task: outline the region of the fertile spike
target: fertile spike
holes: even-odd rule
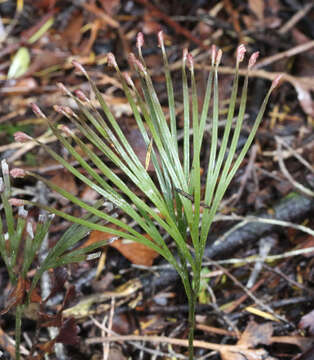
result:
[[[72,117],[76,118],[77,116],[72,109],[68,106],[64,106],[63,109],[66,114]]]
[[[217,52],[217,53],[216,57],[215,62],[218,67],[221,61],[222,55],[222,51],[220,48]]]
[[[254,66],[256,62],[258,57],[259,57],[259,52],[257,51],[258,52],[254,52],[251,56],[249,60],[248,67],[249,70]]]
[[[26,173],[24,169],[19,168],[15,168],[10,171],[10,175],[14,178],[21,178],[25,177]]]
[[[115,69],[119,67],[118,66],[114,55],[112,54],[114,53],[108,53],[107,56],[108,65],[115,68]]]
[[[217,50],[216,45],[213,44],[211,47],[211,57],[212,67],[215,63],[215,62],[217,54]]]
[[[136,64],[136,57],[134,53],[129,53],[128,58],[129,61],[132,66],[134,67],[136,66],[135,62]]]
[[[58,129],[59,129],[65,133],[66,134],[70,136],[71,136],[75,135],[73,133],[66,125],[60,124],[59,126],[58,124]]]
[[[56,112],[64,114],[62,113],[64,113],[62,107],[56,104],[52,106],[54,107],[53,108]]]
[[[194,62],[193,57],[191,53],[188,53],[187,56],[187,64],[190,70],[193,71],[194,69]]]
[[[125,72],[124,71],[123,76],[126,82],[129,86],[134,87],[134,84],[132,79],[129,73]]]
[[[242,44],[238,46],[237,51],[237,63],[239,63],[243,61],[246,50],[245,46],[243,45],[245,44]]]
[[[188,49],[186,48],[183,49],[182,59],[184,63],[186,62],[188,53]]]
[[[144,43],[144,36],[142,32],[139,32],[137,35],[136,41],[136,45],[139,50],[143,47]]]
[[[33,111],[35,115],[42,118],[46,118],[46,116],[41,110],[38,106],[37,104],[33,103],[31,103],[31,106]]]
[[[273,81],[271,87],[272,90],[278,86],[280,81],[283,76],[283,74],[280,74],[276,76]]]
[[[84,102],[89,102],[89,100],[85,94],[82,90],[78,89],[79,90],[75,90],[75,94],[79,100],[83,101]]]
[[[157,37],[158,35],[158,43],[159,45],[163,50],[164,46],[164,40],[163,31],[161,30],[159,31]]]
[[[139,60],[135,58],[134,63],[138,69],[139,72],[145,74],[146,74],[146,71],[143,65]]]
[[[21,132],[19,131],[14,134],[14,138],[16,142],[24,143],[29,141],[33,140],[33,138],[26,134],[27,133]]]
[[[65,95],[67,95],[71,96],[71,92],[67,89],[63,83],[59,82],[58,81],[57,86]]]
[[[87,78],[88,76],[88,75],[86,71],[82,65],[83,64],[81,64],[76,60],[72,60],[72,63],[75,68],[79,71],[83,73]]]

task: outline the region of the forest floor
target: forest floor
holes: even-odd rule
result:
[[[0,5],[0,159],[6,159],[10,168],[17,167],[36,172],[85,201],[96,200],[98,194],[68,172],[35,142],[24,144],[14,142],[13,133],[22,131],[47,144],[69,162],[74,161],[51,132],[45,119],[34,116],[30,105],[35,102],[53,122],[68,123],[65,118],[54,110],[54,105],[73,106],[73,101],[64,95],[56,85],[60,81],[71,90],[80,89],[89,92],[89,83],[72,65],[73,58],[83,65],[97,85],[139,158],[145,162],[147,151],[115,72],[107,66],[107,53],[113,52],[122,71],[132,72],[128,62],[129,52],[136,52],[136,34],[142,32],[145,38],[143,53],[164,111],[168,112],[162,58],[156,35],[161,29],[164,34],[178,110],[176,114],[178,130],[183,129],[181,66],[183,49],[188,48],[193,54],[196,69],[199,103],[203,101],[210,62],[210,50],[213,43],[224,52],[219,75],[220,120],[225,120],[230,96],[236,50],[239,44],[245,44],[248,54],[259,51],[259,59],[250,74],[248,104],[241,138],[246,139],[264,97],[276,75],[283,74],[280,87],[274,91],[252,147],[227,191],[220,210],[221,217],[212,227],[204,259],[201,285],[196,312],[196,329],[195,358],[218,360],[314,360],[314,231],[314,131],[314,107],[312,96],[314,89],[313,59],[314,55],[314,7],[312,2],[289,0],[221,0],[215,1],[191,0],[73,0],[1,0]],[[49,359],[107,359],[111,360],[142,359],[187,359],[188,308],[184,290],[176,273],[154,252],[137,243],[127,243],[120,238],[103,249],[99,258],[70,265],[50,271],[46,280],[50,297],[46,300],[42,282],[39,290],[41,301],[23,317],[22,340],[22,356],[26,359],[44,359],[44,352],[50,352]],[[18,179],[13,182],[13,196],[42,202],[78,217],[83,215],[81,210],[35,180]],[[0,359],[14,359],[14,307],[0,319]],[[48,234],[49,246],[53,246],[70,225],[60,217],[55,217]],[[5,308],[11,287],[4,264],[0,261],[1,306]],[[206,175],[210,144],[210,129],[205,136],[201,163],[202,171]],[[93,231],[85,240],[90,244],[110,235]],[[59,343],[56,348],[50,337],[47,325],[55,325]],[[39,210],[35,207],[29,209],[28,216],[36,227]],[[127,221],[118,208],[115,215]],[[52,321],[51,317],[57,314],[60,321]],[[229,216],[234,214],[242,218],[234,220]],[[265,217],[278,221],[265,223]],[[29,271],[29,279],[35,274]]]

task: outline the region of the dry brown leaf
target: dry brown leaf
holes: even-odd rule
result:
[[[134,264],[147,266],[151,266],[155,258],[158,257],[158,253],[146,246],[142,244],[134,242],[130,242],[127,240],[119,239],[110,244],[110,246],[115,248],[130,261]]]
[[[241,336],[239,340],[235,346],[234,350],[230,351],[229,349],[222,349],[220,352],[222,360],[243,360],[244,358],[248,360],[270,360],[274,358],[269,357],[264,349],[251,349],[260,344],[264,344],[266,345],[271,343],[271,338],[273,330],[271,323],[267,323],[259,325],[253,321],[250,321],[245,330]]]
[[[65,46],[68,45],[78,45],[80,41],[82,36],[82,32],[80,31],[84,23],[84,19],[82,14],[81,12],[78,12],[74,13],[70,21],[67,26],[62,32],[62,34],[61,39]]]
[[[264,9],[265,5],[264,0],[249,0],[248,3],[251,10],[256,16],[260,21],[262,21],[264,17]]]
[[[308,313],[302,317],[300,322],[299,324],[299,328],[306,330],[307,329],[311,335],[314,335],[314,310],[312,310],[312,311]]]
[[[117,250],[127,259],[134,264],[147,266],[151,266],[154,260],[158,255],[155,251],[144,245],[136,242],[131,242],[127,240],[123,239],[118,239],[108,245]],[[95,230],[96,231],[92,231],[87,241],[83,246],[85,247],[97,242],[110,239],[114,236],[111,234]],[[148,239],[149,239],[149,235],[145,235]],[[112,226],[110,227],[117,228]]]
[[[152,17],[152,13],[148,11],[146,11],[144,15],[144,23],[142,29],[143,33],[148,35],[150,34],[154,34],[161,30],[161,24],[158,22],[156,22],[154,17]]]
[[[25,302],[25,297],[30,287],[30,283],[26,280],[21,277],[20,276],[16,285],[12,290],[8,296],[6,300],[5,307],[0,313],[0,315],[2,315],[6,313],[12,308]],[[31,294],[30,297],[30,301],[38,303],[42,300],[36,289],[34,289]]]
[[[238,349],[234,351],[229,351],[224,349],[220,351],[221,359],[224,360],[272,360],[276,360],[276,359],[268,355],[266,351],[263,349],[249,350],[238,348],[240,349]]]
[[[77,185],[76,185],[74,177],[71,173],[62,169],[63,170],[58,170],[56,174],[51,178],[51,181],[56,185],[74,195],[77,195],[78,193]]]
[[[248,348],[254,348],[255,346],[259,344],[263,344],[267,345],[271,343],[271,337],[273,332],[273,328],[271,323],[259,324],[253,321],[250,321],[245,330],[241,336],[237,344],[237,345],[242,346],[244,346]]]
[[[103,8],[106,12],[108,14],[111,16],[115,15],[118,9],[120,4],[120,0],[100,0],[100,3]]]
[[[36,81],[33,77],[26,77],[28,78],[23,78],[15,80],[10,81],[4,86],[0,89],[0,94],[7,95],[11,95],[15,96],[18,94],[24,94],[29,93],[38,87],[38,85]]]

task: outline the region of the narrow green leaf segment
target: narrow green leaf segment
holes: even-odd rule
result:
[[[147,245],[165,258],[179,272],[189,301],[189,359],[193,360],[193,348],[196,302],[200,287],[201,264],[210,227],[225,192],[253,140],[264,113],[269,96],[274,87],[268,92],[249,136],[238,157],[236,151],[245,112],[249,72],[256,60],[257,52],[251,56],[240,99],[240,104],[233,132],[231,128],[234,121],[238,95],[239,65],[244,58],[245,48],[241,44],[237,51],[237,60],[226,125],[220,142],[218,141],[219,107],[219,82],[218,75],[222,52],[213,45],[211,55],[211,64],[203,104],[199,109],[193,57],[187,50],[183,51],[182,67],[183,113],[184,122],[182,147],[178,139],[176,113],[173,85],[162,32],[157,36],[164,63],[169,112],[169,122],[156,93],[142,54],[144,36],[140,33],[137,39],[138,57],[131,53],[129,57],[130,64],[139,78],[142,87],[141,92],[136,88],[130,76],[121,72],[113,55],[108,53],[108,62],[116,71],[149,153],[146,159],[150,159],[154,168],[154,176],[147,170],[148,166],[140,161],[102,95],[84,68],[77,62],[72,63],[86,77],[105,115],[104,119],[89,98],[79,90],[73,94],[60,83],[60,88],[77,103],[79,114],[66,107],[56,106],[55,109],[71,121],[80,134],[63,125],[56,126],[47,119],[53,133],[83,169],[84,173],[71,165],[46,145],[41,144],[49,153],[77,178],[97,192],[101,198],[111,202],[139,226],[135,228],[104,212],[97,206],[86,203],[47,180],[34,173],[26,173],[45,183],[73,203],[86,210],[88,216],[81,219],[41,204],[36,205],[75,224],[50,253],[35,276],[33,287],[44,270],[56,265],[65,264],[82,258],[86,251],[74,251],[64,255],[65,249],[74,247],[73,234],[78,230],[82,238],[88,229],[95,229]],[[205,130],[210,122],[212,127],[210,153],[205,179],[201,177],[201,157]],[[8,230],[12,236],[12,248],[18,247],[20,237],[12,225],[12,211],[4,201]],[[26,247],[30,257],[34,256],[40,242],[38,237]],[[15,261],[6,252],[1,239],[1,255],[8,266]],[[175,244],[178,252],[177,258],[170,249],[170,241],[164,241],[166,233]],[[117,175],[112,165],[108,166],[108,160],[119,169],[121,175]],[[33,110],[38,116],[44,116],[35,104]],[[19,134],[16,138],[30,140],[28,136]],[[193,273],[193,282],[189,273],[189,265]],[[35,205],[25,200],[24,204]]]

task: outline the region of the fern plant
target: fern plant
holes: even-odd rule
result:
[[[247,96],[249,72],[256,62],[259,53],[254,53],[250,58],[240,97],[240,105],[236,115],[236,100],[238,95],[239,67],[244,58],[245,48],[242,44],[237,49],[235,72],[227,118],[220,147],[218,145],[219,99],[218,67],[223,53],[213,45],[211,53],[211,64],[203,106],[199,109],[193,57],[187,50],[183,50],[182,67],[182,85],[184,112],[183,147],[182,156],[177,134],[176,111],[173,86],[162,33],[158,37],[164,64],[170,119],[169,123],[159,101],[142,54],[144,39],[141,33],[137,37],[138,57],[131,53],[129,57],[130,63],[140,80],[141,91],[137,89],[129,75],[121,72],[113,54],[108,54],[108,64],[114,67],[147,148],[146,166],[139,160],[115,118],[95,84],[83,67],[77,62],[73,60],[74,67],[85,76],[105,115],[104,119],[93,103],[82,91],[78,90],[73,94],[63,84],[59,84],[60,89],[77,104],[80,114],[67,107],[56,106],[55,110],[65,115],[80,132],[81,136],[66,126],[52,123],[37,106],[33,105],[34,112],[41,118],[46,118],[53,133],[88,175],[84,174],[47,146],[23,133],[16,133],[16,141],[34,141],[44,147],[49,154],[80,180],[98,193],[102,198],[110,201],[139,225],[139,230],[83,201],[46,179],[35,173],[26,170],[25,174],[34,177],[89,213],[107,223],[103,224],[87,219],[83,220],[51,207],[22,200],[23,204],[35,205],[75,223],[119,237],[144,244],[159,253],[174,267],[181,277],[189,303],[189,359],[193,359],[193,346],[196,302],[200,286],[200,276],[202,259],[209,231],[215,215],[225,192],[248,150],[253,140],[266,108],[267,103],[272,91],[278,84],[278,77],[272,84],[267,93],[248,137],[240,152],[235,155],[245,113]],[[205,179],[201,178],[200,158],[206,125],[209,117],[212,124],[210,155]],[[179,261],[163,238],[164,233],[169,235],[176,246],[179,257]],[[152,162],[157,183],[153,179],[147,169],[149,161]],[[116,174],[105,160],[110,160],[121,172],[124,176]],[[134,192],[130,187],[130,183],[140,190],[141,196]],[[235,130],[231,131],[233,118],[236,117]],[[193,277],[189,276],[188,264],[192,268]],[[188,85],[187,67],[189,72],[191,85]],[[201,202],[202,192],[202,184],[204,184],[204,198]],[[206,204],[201,217],[201,206]],[[189,136],[192,124],[192,142]],[[209,112],[211,100],[213,105]]]
[[[49,231],[54,215],[40,214],[38,220],[35,230],[32,222],[28,217],[28,213],[19,199],[11,199],[11,188],[8,163],[3,159],[1,163],[2,173],[2,177],[0,177],[0,192],[3,208],[2,214],[0,214],[0,254],[5,265],[9,276],[9,280],[12,287],[5,309],[0,313],[3,314],[7,312],[11,309],[15,308],[15,339],[16,359],[20,360],[20,345],[22,318],[25,309],[29,303],[33,301],[37,302],[41,301],[39,296],[35,290],[37,284],[44,272],[50,269],[67,264],[84,260],[86,259],[86,254],[98,247],[106,244],[106,241],[99,242],[84,248],[74,248],[76,244],[82,240],[89,232],[89,228],[83,226],[79,224],[73,224],[63,235],[52,249],[50,249],[41,264],[37,266],[37,258],[42,244]],[[24,176],[24,171],[20,169],[12,169],[11,174],[14,178]],[[33,268],[36,270],[31,283],[28,279],[27,273]],[[89,214],[83,221],[97,221],[97,219]],[[16,219],[12,206],[18,206],[19,210]],[[99,207],[101,202],[95,203],[95,208]]]

